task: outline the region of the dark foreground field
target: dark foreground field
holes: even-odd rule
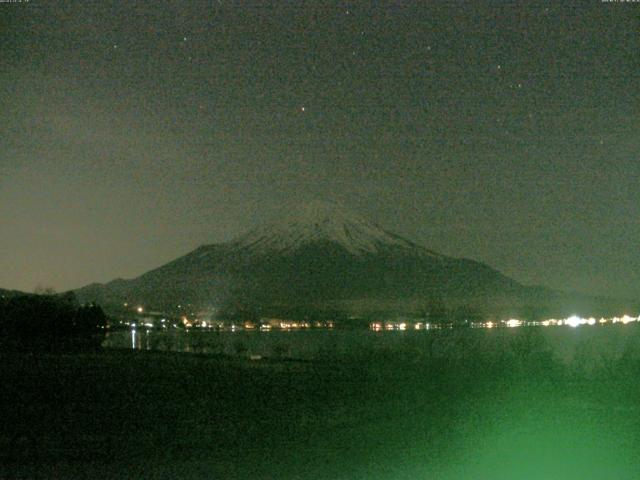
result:
[[[400,354],[391,352],[337,361],[250,360],[182,354],[117,351],[69,355],[0,354],[0,479],[54,478],[219,479],[525,479],[640,479],[640,363],[633,354],[586,370],[556,362],[550,352],[532,334],[521,333],[501,351],[486,352],[474,345],[465,345],[464,354],[449,358],[430,356],[427,345],[415,345]]]

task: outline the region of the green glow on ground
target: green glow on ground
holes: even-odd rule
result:
[[[412,343],[406,352],[389,352],[346,362],[253,362],[227,358],[174,354],[118,352],[72,356],[2,356],[0,364],[2,422],[0,429],[0,478],[144,478],[330,480],[405,480],[428,479],[457,480],[585,480],[635,480],[640,478],[640,380],[640,360],[636,359],[637,343],[630,343],[629,354],[586,371],[556,362],[540,338],[519,332],[500,350],[485,351],[483,343],[461,338],[465,353],[442,361],[414,355],[417,345]]]

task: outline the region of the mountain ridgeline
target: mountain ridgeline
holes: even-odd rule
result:
[[[107,306],[130,302],[167,310],[184,303],[227,311],[251,310],[273,315],[292,310],[339,312],[360,316],[374,314],[420,314],[436,302],[454,308],[494,315],[526,313],[531,317],[546,313],[583,311],[605,308],[603,301],[582,295],[569,295],[538,287],[527,287],[480,262],[449,257],[434,252],[332,204],[312,203],[303,206],[279,221],[261,226],[229,242],[202,246],[184,256],[131,280],[118,279],[106,284],[93,284],[75,291],[82,301],[94,301]]]

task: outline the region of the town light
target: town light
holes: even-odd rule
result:
[[[574,315],[566,319],[565,324],[575,328],[576,327],[584,323],[584,321],[580,318],[579,317]]]

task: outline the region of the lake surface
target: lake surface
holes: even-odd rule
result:
[[[106,351],[66,355],[5,354],[0,365],[3,393],[0,397],[6,431],[0,430],[0,478],[108,478],[268,480],[409,480],[427,478],[447,480],[579,479],[636,480],[640,477],[640,412],[636,401],[640,396],[640,331],[639,324],[571,327],[465,328],[430,331],[387,331],[324,329],[218,332],[192,328],[113,330],[105,340]],[[262,361],[264,357],[318,360],[313,362]],[[156,354],[145,350],[204,353],[172,355]],[[567,369],[550,360],[545,351],[568,363]],[[237,355],[226,359],[206,353]]]
[[[515,344],[525,339],[530,343],[533,337],[535,344],[532,348],[549,348],[556,358],[566,363],[578,362],[595,366],[622,359],[640,356],[640,325],[635,323],[630,325],[584,326],[573,328],[568,326],[483,329],[472,329],[464,328],[434,331],[385,331],[379,332],[363,329],[315,329],[288,331],[204,331],[197,329],[134,329],[109,332],[103,345],[107,348],[124,348],[142,350],[213,354],[237,355],[255,358],[289,358],[305,360],[314,360],[330,358],[361,359],[373,356],[399,355],[421,358],[426,356],[455,358],[463,356],[470,352],[513,350]]]

